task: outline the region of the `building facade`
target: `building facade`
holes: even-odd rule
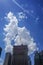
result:
[[[2,65],[11,65],[11,54],[10,53],[6,53],[5,60],[4,59],[4,64]]]
[[[0,55],[1,57],[2,48],[0,46]]]
[[[34,61],[34,65],[40,65],[40,56],[38,52],[38,51],[35,52]]]
[[[43,51],[39,52],[35,52],[34,61],[34,65],[43,65]]]
[[[29,55],[28,58],[28,65],[31,65],[31,59]]]
[[[43,51],[42,51],[38,54],[40,54],[40,61],[41,65],[43,65]]]
[[[13,54],[11,55],[10,53],[6,53],[5,60],[4,59],[4,64],[2,65],[31,65],[31,61],[29,56],[28,55],[28,49],[27,45],[22,45],[18,46],[13,46]]]
[[[28,65],[28,54],[27,56],[28,52],[28,49],[26,45],[22,45],[20,46],[14,46],[13,49],[13,55],[11,65]]]

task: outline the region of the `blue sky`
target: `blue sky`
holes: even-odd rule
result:
[[[24,18],[23,20],[20,21],[19,24],[20,27],[22,27],[25,26],[30,32],[31,35],[36,43],[38,48],[39,48],[39,50],[43,50],[43,0],[24,0],[22,1],[22,0],[20,0],[18,1],[18,0],[15,0],[16,2],[19,3],[19,5],[15,3],[13,0],[0,0],[0,47],[2,47],[3,51],[2,52],[1,58],[3,58],[4,59],[4,56],[5,56],[5,50],[4,49],[5,49],[5,42],[3,40],[6,37],[4,36],[4,30],[3,29],[5,27],[5,24],[8,24],[8,21],[7,20],[6,21],[4,17],[7,15],[7,13],[9,13],[11,11],[12,13],[14,13],[15,16],[18,18],[18,15],[17,14],[18,14],[18,12],[24,12],[27,17],[27,19]],[[20,6],[19,6],[20,5]],[[25,12],[24,11],[25,11]],[[28,12],[27,12],[28,11]],[[12,45],[13,45],[13,44]]]

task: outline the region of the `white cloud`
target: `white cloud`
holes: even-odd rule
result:
[[[25,13],[21,12],[18,13],[18,18],[19,20],[26,19],[27,19],[27,17]]]
[[[11,43],[11,40],[14,39],[17,33],[18,21],[16,17],[12,15],[14,14],[10,12],[9,12],[6,18],[8,18],[9,22],[7,26],[6,24],[4,30],[6,32],[6,36],[5,34],[6,38],[4,40],[6,41],[6,45],[7,44]]]
[[[14,39],[17,33],[18,21],[16,17],[14,16],[12,12],[9,12],[6,18],[10,21],[9,22],[7,26],[6,24],[4,30],[6,32],[4,41],[5,41],[6,45],[6,49],[5,47],[6,52],[8,52],[12,51],[11,41]],[[8,51],[8,49],[9,49],[9,50]]]
[[[24,27],[22,27],[22,28],[18,26],[18,21],[16,17],[17,16],[14,16],[12,12],[10,12],[6,15],[8,16],[6,17],[9,21],[8,25],[5,25],[4,31],[6,32],[4,42],[5,40],[6,46],[5,51],[7,52],[11,52],[12,54],[12,48],[13,48],[11,44],[11,41],[14,40],[15,42],[14,46],[15,45],[21,45],[21,44],[29,46],[28,47],[28,51],[29,49],[28,54],[34,53],[33,52],[38,49],[37,48],[36,44],[30,34],[29,30],[28,30]]]
[[[15,45],[19,45],[23,44],[24,45],[28,45],[28,55],[35,51],[36,50],[37,50],[36,44],[33,39],[30,35],[30,32],[24,27],[20,28],[19,26],[18,30],[18,34],[15,39]]]
[[[11,44],[7,44],[9,45],[6,45],[5,51],[8,52],[10,52],[12,55],[13,50],[13,46]]]

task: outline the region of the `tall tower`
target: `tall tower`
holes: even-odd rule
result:
[[[31,59],[29,55],[28,58],[28,65],[31,65]]]
[[[14,46],[13,49],[13,54],[12,58],[11,65],[28,65],[28,57],[27,53],[28,55],[28,50],[27,45],[23,45],[19,46]]]
[[[5,60],[4,59],[4,64],[2,65],[11,65],[11,53],[6,53]]]
[[[36,52],[34,58],[34,65],[43,65],[43,51],[39,52]]]
[[[11,56],[11,53],[6,53],[5,60],[4,59],[4,64],[2,65],[31,65],[30,57],[28,55],[28,49],[27,45],[21,45],[19,46],[13,46],[13,54]]]
[[[34,61],[34,65],[40,65],[40,53],[39,55],[38,51],[35,52]]]
[[[41,65],[43,65],[43,51],[42,51],[38,54],[40,54],[40,61]]]
[[[0,55],[1,57],[2,48],[0,46]]]

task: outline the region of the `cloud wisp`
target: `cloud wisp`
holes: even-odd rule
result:
[[[20,5],[16,0],[12,0],[14,4],[16,4],[24,13],[29,15],[30,16],[34,19],[35,19],[37,18],[33,15],[35,14],[31,14],[34,12],[32,10],[31,12]]]
[[[22,12],[18,12],[18,20],[20,21],[24,19],[27,19],[28,18],[25,13]]]
[[[26,29],[25,25],[24,27],[19,27],[18,24],[18,18],[17,20],[16,16],[13,16],[15,15],[11,12],[9,12],[6,17],[9,21],[9,23],[7,25],[6,24],[4,29],[5,33],[5,39],[4,40],[6,45],[5,50],[7,52],[11,52],[12,54],[12,50],[13,46],[12,47],[11,42],[13,39],[15,43],[13,44],[16,45],[21,45],[21,44],[29,46],[28,47],[28,55],[32,53],[36,50],[37,50],[37,48],[36,44],[30,34],[30,31]]]

